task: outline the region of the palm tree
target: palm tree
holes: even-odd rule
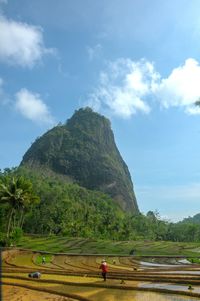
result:
[[[6,176],[0,178],[0,202],[9,204],[10,209],[9,210],[8,220],[7,227],[7,232],[6,237],[9,238],[11,230],[11,225],[16,226],[16,217],[18,213],[20,216],[18,219],[18,226],[22,228],[23,222],[23,218],[26,211],[33,205],[39,202],[39,198],[34,194],[32,187],[32,183],[28,180],[22,177],[17,177],[6,175]]]

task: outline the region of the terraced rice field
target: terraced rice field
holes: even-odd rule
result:
[[[31,236],[25,236],[21,241],[19,247],[26,249],[45,251],[58,252],[64,253],[85,254],[112,254],[129,255],[134,249],[134,255],[176,255],[174,254],[189,256],[200,256],[200,252],[199,243],[182,243],[178,242],[148,241],[114,241],[98,240],[82,238],[69,238],[61,236],[49,236],[45,237]]]
[[[190,264],[184,257],[182,262],[180,257],[168,257],[161,256],[157,257],[133,256],[120,256],[108,255],[104,256],[108,262],[109,270],[107,282],[102,281],[101,274],[99,268],[103,255],[88,255],[80,254],[76,255],[64,254],[47,254],[38,251],[11,249],[3,251],[2,256],[3,264],[2,279],[4,300],[18,300],[25,301],[38,300],[67,301],[71,300],[100,301],[104,300],[107,301],[133,301],[137,300],[148,301],[152,300],[159,301],[170,301],[200,300],[200,264]],[[28,272],[39,271],[42,275],[40,279],[33,279],[28,277]],[[46,259],[45,265],[41,259],[44,255]],[[81,240],[78,245],[82,245]]]

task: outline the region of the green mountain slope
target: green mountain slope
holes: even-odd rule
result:
[[[89,108],[77,110],[74,114],[64,125],[60,125],[55,127],[36,140],[25,154],[20,166],[25,166],[30,168],[48,170],[60,175],[70,178],[74,182],[86,188],[93,190],[98,190],[110,195],[123,210],[135,213],[139,212],[135,195],[133,190],[133,186],[128,168],[121,156],[116,146],[113,133],[111,129],[110,121],[104,117],[94,112]]]
[[[30,170],[30,168],[21,167],[16,170],[16,174],[24,176],[26,178],[30,179],[33,185],[34,192],[40,197],[41,201],[37,206],[33,206],[26,215],[24,222],[23,229],[26,233],[45,234],[57,234],[68,235],[74,237],[92,237],[107,238],[111,237],[116,238],[123,236],[123,222],[125,214],[111,198],[101,192],[87,189],[73,183],[66,183],[59,175],[53,174],[47,176],[40,170]]]
[[[192,217],[185,218],[179,223],[187,223],[196,224],[200,224],[200,213],[197,214]]]

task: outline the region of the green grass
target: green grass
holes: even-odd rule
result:
[[[200,256],[200,243],[173,242],[155,241],[125,241],[99,240],[79,238],[72,238],[57,236],[38,237],[32,236],[24,236],[20,243],[18,247],[34,250],[54,253],[59,252],[65,253],[86,254],[102,254],[125,255],[129,255],[132,249],[135,251],[134,254],[139,256],[142,255],[179,255],[186,256],[192,258]]]
[[[43,255],[38,255],[35,260],[35,263],[40,265],[41,264],[43,263],[43,257],[45,257],[45,263],[51,263],[52,259],[52,256],[50,255],[45,255],[47,254]]]
[[[200,264],[200,258],[188,258],[186,259],[192,263],[195,263]]]

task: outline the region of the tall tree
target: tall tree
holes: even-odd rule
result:
[[[23,218],[26,211],[33,205],[38,203],[39,199],[34,193],[32,187],[32,183],[28,180],[23,177],[16,177],[7,175],[0,178],[0,202],[9,204],[9,213],[7,225],[7,231],[6,235],[8,239],[9,238],[12,226],[15,227],[15,226],[22,227],[23,223]]]

